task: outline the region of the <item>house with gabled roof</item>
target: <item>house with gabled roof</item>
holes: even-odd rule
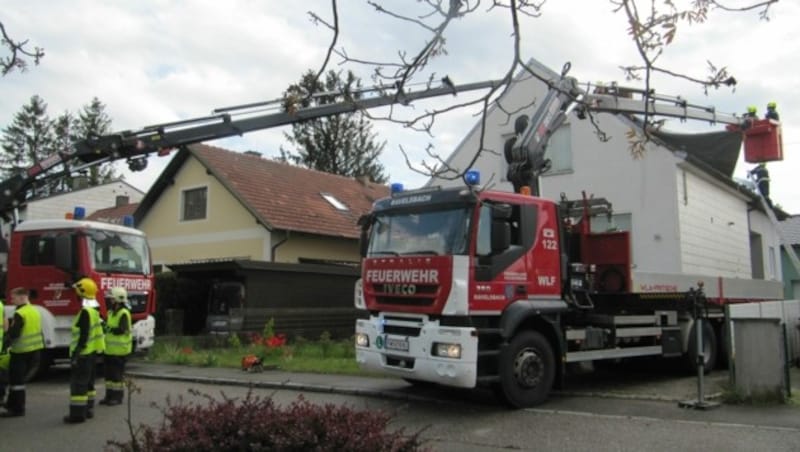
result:
[[[551,136],[545,157],[551,160],[551,169],[540,178],[541,196],[557,200],[563,195],[570,199],[581,199],[582,193],[607,199],[614,205],[613,217],[595,219],[592,226],[597,230],[621,229],[631,231],[634,290],[659,283],[661,275],[696,275],[728,278],[733,282],[751,278],[762,281],[770,292],[780,293],[781,268],[778,232],[766,214],[756,193],[732,178],[741,147],[741,133],[724,131],[700,134],[680,134],[654,131],[640,158],[633,155],[628,134],[632,131],[642,136],[642,124],[636,117],[624,114],[598,113],[593,115],[593,121],[581,120],[574,111],[562,126]],[[480,171],[482,183],[491,189],[513,191],[512,185],[507,179],[508,165],[503,156],[504,142],[514,135],[514,122],[518,115],[535,111],[531,103],[545,98],[548,86],[539,79],[521,74],[499,101],[503,109],[494,106],[488,113],[483,147],[493,152],[482,152],[472,168]],[[465,171],[479,148],[481,128],[480,122],[473,127],[445,162],[452,168]],[[528,63],[555,81],[560,75],[534,59]],[[453,185],[461,182],[433,179],[428,185]],[[605,133],[608,141],[601,141],[597,136],[598,129]],[[719,291],[715,285],[706,289],[707,294]],[[690,277],[686,281],[698,281]]]
[[[356,223],[359,217],[370,210],[373,201],[389,194],[388,187],[368,181],[354,179],[303,168],[264,158],[254,152],[240,153],[198,143],[180,150],[155,182],[134,213],[135,224],[148,235],[155,265],[166,265],[193,262],[245,260],[288,263],[329,262],[359,263],[358,239],[360,231]]]

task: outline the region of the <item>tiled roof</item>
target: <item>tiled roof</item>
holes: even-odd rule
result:
[[[123,218],[128,215],[132,216],[139,205],[138,203],[130,203],[120,206],[100,209],[90,214],[86,219],[89,220],[117,224],[123,224]]]
[[[800,215],[793,215],[788,217],[784,220],[778,223],[782,233],[785,238],[789,244],[794,245],[800,244]]]
[[[253,155],[244,154],[206,145],[189,145],[190,152],[249,209],[272,228],[329,236],[356,238],[360,235],[356,222],[361,215],[370,211],[373,201],[390,194],[387,186],[303,168]],[[339,210],[323,198],[322,193],[329,194],[346,206],[349,210]]]

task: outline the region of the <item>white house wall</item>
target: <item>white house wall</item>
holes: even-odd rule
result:
[[[111,183],[95,186],[66,193],[59,194],[29,202],[21,215],[23,219],[31,220],[48,219],[63,219],[65,214],[73,212],[75,206],[84,207],[87,216],[98,210],[115,206],[117,196],[127,196],[130,203],[139,203],[145,194],[123,181],[119,181]]]
[[[677,172],[679,216],[681,239],[681,259],[684,273],[708,274],[729,277],[751,278],[752,274],[750,258],[747,199],[729,189],[723,188],[719,182],[710,180],[696,173],[687,166]]]
[[[749,210],[749,222],[750,230],[761,235],[762,239],[762,254],[764,258],[764,275],[765,279],[777,280],[782,281],[781,244],[780,237],[777,231],[773,226],[766,214],[758,210]]]
[[[611,137],[609,142],[602,142],[598,139],[590,122],[573,116],[569,120],[573,171],[541,177],[542,196],[558,201],[562,192],[572,199],[579,198],[582,191],[611,200],[615,213],[631,215],[634,271],[677,273],[681,271],[681,261],[677,215],[675,168],[678,159],[666,150],[650,146],[643,158],[636,159],[631,156],[626,133],[631,127],[613,115],[602,114],[595,116],[602,130]],[[497,190],[512,191],[512,186],[506,179],[506,164],[502,156],[503,143],[513,132],[513,118],[509,121],[505,113],[493,107],[488,120],[484,147],[497,153],[484,152],[473,167],[481,171],[482,182]],[[532,78],[515,84],[503,103],[505,111],[513,111],[544,97],[543,84]],[[478,147],[480,130],[475,126],[447,161],[451,167],[463,169]],[[431,185],[458,185],[461,181],[432,180]]]

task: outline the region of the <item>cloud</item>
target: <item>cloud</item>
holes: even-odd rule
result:
[[[313,10],[330,22],[330,1],[285,2],[186,0],[182,1],[102,2],[87,0],[31,0],[6,4],[1,18],[11,34],[46,49],[45,59],[26,73],[13,73],[0,80],[0,125],[6,125],[34,93],[44,97],[52,117],[66,110],[76,111],[96,96],[106,104],[115,129],[123,130],[209,114],[214,108],[276,98],[306,70],[318,68],[330,42],[331,31],[310,21],[306,11]],[[772,100],[777,101],[783,118],[787,160],[771,166],[775,199],[791,211],[800,211],[800,197],[792,182],[800,164],[792,155],[792,148],[800,144],[800,84],[796,75],[800,30],[793,21],[800,15],[798,2],[779,2],[773,6],[770,22],[760,21],[755,13],[733,14],[715,10],[707,23],[680,28],[676,41],[658,61],[672,68],[704,76],[708,59],[730,69],[740,82],[735,91],[718,89],[707,96],[696,86],[668,77],[656,77],[657,91],[676,95],[729,112],[743,111],[749,103],[761,106]],[[523,58],[535,57],[558,72],[566,61],[572,63],[572,74],[584,82],[623,80],[619,66],[636,62],[636,50],[627,36],[625,18],[606,1],[558,0],[546,3],[539,18],[520,16]],[[457,84],[497,78],[508,70],[512,54],[508,11],[482,5],[479,12],[453,22],[445,35],[448,53],[433,60],[429,69],[438,77],[448,74]],[[341,33],[337,47],[363,59],[397,59],[400,48],[412,54],[427,37],[418,26],[378,13],[364,2],[340,2]],[[404,180],[407,186],[421,185],[426,179],[407,169],[399,145],[408,150],[414,161],[430,160],[424,149],[431,142],[444,158],[476,122],[473,109],[438,119],[432,137],[395,125],[379,123],[375,128],[388,143],[381,160],[393,180]],[[266,156],[277,155],[284,128],[219,141],[213,144],[241,150],[256,149]],[[145,173],[128,176],[128,181],[145,190],[167,159],[153,159]],[[426,3],[388,0],[381,5],[420,18]],[[370,67],[351,66],[369,84]],[[416,111],[453,99],[443,99],[415,106]],[[330,68],[344,69],[335,57]],[[674,125],[699,130],[703,125]]]

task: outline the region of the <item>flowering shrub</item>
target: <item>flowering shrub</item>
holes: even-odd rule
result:
[[[224,397],[221,401],[206,395],[207,405],[185,403],[181,398],[174,404],[167,398],[167,407],[162,410],[164,417],[160,426],[140,425],[129,442],[108,441],[109,449],[123,451],[199,451],[203,450],[226,451],[346,451],[361,452],[390,451],[394,452],[423,450],[419,434],[405,435],[404,430],[386,431],[392,416],[380,411],[359,410],[333,404],[315,405],[301,397],[286,407],[277,406],[271,398],[263,398],[249,393],[241,400]]]

